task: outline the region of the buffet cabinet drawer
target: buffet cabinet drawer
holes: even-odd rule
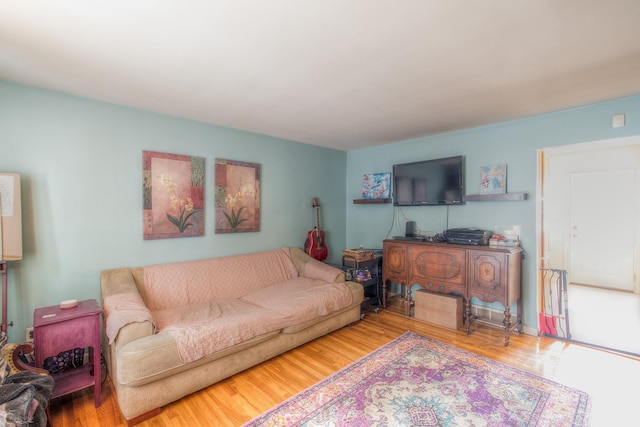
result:
[[[410,254],[410,282],[419,284],[430,290],[438,292],[451,292],[445,289],[452,287],[464,291],[466,280],[466,251],[463,249],[422,246],[413,246],[409,248]]]
[[[425,283],[418,283],[422,288],[428,291],[433,292],[449,294],[456,294],[462,296],[466,296],[465,285],[456,285],[440,282],[429,281]]]

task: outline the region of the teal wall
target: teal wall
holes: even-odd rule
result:
[[[493,230],[495,225],[521,225],[521,242],[525,252],[523,268],[524,325],[537,330],[536,283],[536,208],[537,152],[543,148],[636,135],[640,135],[640,95],[579,108],[430,137],[348,152],[346,189],[347,247],[359,247],[380,248],[385,238],[404,234],[405,221],[415,221],[418,228],[428,234],[441,232],[448,227],[472,227]],[[352,200],[360,197],[363,174],[392,171],[392,164],[463,154],[465,160],[465,194],[478,194],[481,166],[495,164],[507,164],[508,172],[507,187],[509,192],[526,192],[529,200],[502,202],[471,202],[458,206],[447,207],[405,207],[398,209],[389,204],[377,205],[353,204]],[[626,113],[626,127],[612,129],[612,114]],[[611,224],[615,223],[615,212],[611,212]]]
[[[303,246],[307,231],[315,225],[315,212],[311,205],[312,196],[318,196],[321,202],[322,226],[326,230],[331,261],[339,262],[346,232],[344,186],[346,174],[346,152],[314,146],[138,110],[6,82],[0,82],[0,171],[21,173],[24,260],[9,263],[8,319],[15,323],[9,330],[10,342],[23,342],[26,327],[32,326],[34,308],[56,304],[65,299],[99,299],[99,271],[114,267],[142,265],[272,249],[283,246]],[[144,241],[142,235],[142,150],[147,150],[205,157],[206,164],[205,208],[206,212],[205,237]],[[214,162],[215,157],[262,164],[261,231],[251,233],[213,234]]]
[[[414,220],[423,232],[440,232],[449,227],[475,227],[492,229],[495,224],[518,224],[522,227],[521,240],[526,253],[523,276],[525,326],[536,329],[536,234],[535,225],[536,157],[537,149],[640,134],[640,96],[451,133],[350,152],[343,152],[158,114],[0,81],[0,171],[21,173],[22,191],[24,260],[9,263],[9,320],[15,323],[9,330],[11,342],[22,342],[25,328],[32,325],[33,308],[56,304],[65,299],[99,298],[99,271],[108,268],[151,264],[265,250],[283,246],[301,246],[315,219],[310,198],[320,197],[322,224],[327,233],[331,263],[339,263],[342,249],[361,246],[379,248],[384,238],[403,233],[406,220]],[[393,164],[461,154],[465,157],[467,194],[478,193],[480,166],[504,162],[508,165],[508,190],[528,192],[529,200],[513,202],[470,202],[462,206],[445,207],[416,207],[396,209],[389,205],[353,205],[352,200],[359,197],[363,174],[390,171]],[[204,237],[147,241],[142,240],[142,150],[206,157],[206,228]],[[213,234],[213,166],[215,157],[261,163],[263,173],[261,231],[256,233]],[[626,113],[627,126],[614,130],[611,125],[612,114]],[[395,211],[397,225],[392,228]]]

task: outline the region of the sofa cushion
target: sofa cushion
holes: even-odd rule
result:
[[[281,329],[283,324],[275,311],[263,309],[240,299],[220,299],[222,300],[209,301],[185,307],[176,307],[152,313],[160,331],[169,333],[175,340],[181,360],[185,363],[191,362],[213,353],[219,351],[260,335]]]
[[[162,332],[133,341],[122,348],[118,354],[117,379],[120,384],[135,387],[153,382],[193,368],[241,351],[272,338],[280,332],[276,331],[271,333],[261,335],[220,351],[211,354],[191,363],[184,363],[179,356],[175,339],[170,334]]]
[[[285,334],[294,334],[306,329],[328,317],[334,316],[337,312],[332,312],[327,315],[315,318],[301,323],[293,324],[282,329],[281,332]],[[349,290],[352,296],[352,301],[362,301],[364,297],[364,289],[362,285],[358,283],[348,281],[343,283]],[[345,310],[349,309],[352,306],[342,309]]]
[[[277,250],[192,261],[149,266],[144,268],[144,283],[147,306],[153,312],[170,308],[187,306],[213,300],[239,298],[264,287],[297,277],[299,273],[290,257],[288,248],[282,248]]]
[[[352,293],[343,283],[335,284],[304,278],[296,278],[266,288],[239,299],[224,299],[205,302],[184,307],[176,307],[153,312],[154,320],[160,331],[168,333],[175,339],[179,356],[184,363],[191,362],[249,339],[293,325],[302,323],[348,307],[352,302]]]
[[[351,293],[344,283],[328,283],[318,280],[299,277],[285,282],[270,286],[252,293],[241,299],[263,308],[276,311],[284,327],[292,325],[337,311],[349,306],[352,302],[353,298]]]

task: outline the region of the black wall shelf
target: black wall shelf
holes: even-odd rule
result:
[[[470,201],[506,201],[527,200],[527,193],[521,192],[514,192],[512,193],[488,194],[482,194],[466,195],[462,197],[465,202]]]
[[[510,201],[527,200],[527,193],[521,192],[513,192],[511,193],[487,194],[480,194],[464,195],[462,199],[466,202],[477,201]],[[392,202],[392,198],[388,198],[384,199],[353,199],[353,204],[387,204]]]
[[[391,203],[392,198],[387,198],[385,199],[354,199],[353,202],[355,204],[384,204]]]

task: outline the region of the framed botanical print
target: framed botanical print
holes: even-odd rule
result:
[[[261,164],[215,158],[215,233],[255,232],[260,231],[260,196]]]
[[[200,236],[204,235],[204,202],[205,158],[149,151],[143,151],[143,236],[145,240]]]

